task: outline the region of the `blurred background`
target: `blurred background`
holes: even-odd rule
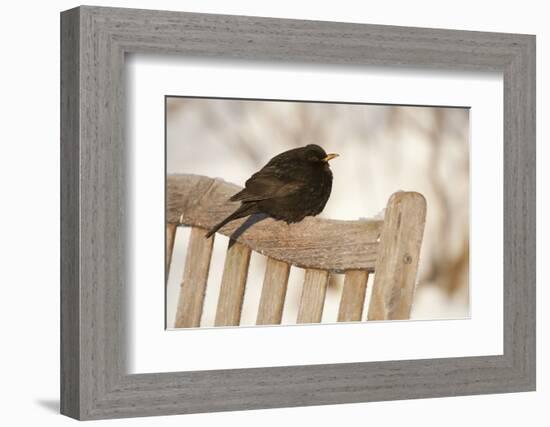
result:
[[[411,320],[469,318],[469,109],[461,108],[239,100],[168,97],[166,101],[167,173],[190,173],[222,178],[240,186],[275,155],[288,149],[312,143],[320,144],[326,151],[339,153],[340,157],[330,162],[334,177],[331,196],[320,217],[352,220],[380,215],[392,193],[399,190],[418,191],[426,197],[428,209]],[[178,227],[167,288],[167,328],[173,328],[190,229]],[[228,239],[218,233],[215,242],[201,326],[213,326],[217,300]],[[253,252],[243,306],[241,325],[254,325],[258,308],[266,258]],[[295,324],[304,270],[292,267],[283,314],[282,324]],[[335,322],[343,283],[343,275],[331,275],[322,322]],[[365,321],[374,274],[369,279],[363,316]]]

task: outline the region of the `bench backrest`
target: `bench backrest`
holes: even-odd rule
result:
[[[369,274],[374,273],[373,289],[368,311],[368,320],[408,319],[410,315],[426,215],[426,202],[421,194],[414,192],[396,192],[389,198],[383,219],[345,221],[308,217],[299,223],[288,225],[284,222],[267,218],[255,223],[253,218],[234,220],[218,231],[231,238],[226,256],[215,320],[215,326],[232,326],[239,325],[251,251],[255,251],[267,257],[267,263],[256,324],[280,324],[291,264],[306,270],[298,314],[297,323],[319,323],[321,319],[330,274],[339,273],[345,274],[344,285],[339,308],[338,321],[361,321]],[[197,175],[175,174],[167,177],[167,237],[167,270],[169,270],[177,226],[187,226],[191,228],[175,323],[176,328],[200,326],[207,281],[215,235],[206,240],[206,231],[234,211],[240,204],[227,201],[240,187],[222,180]]]

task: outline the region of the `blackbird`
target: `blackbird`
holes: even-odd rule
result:
[[[272,158],[264,167],[254,174],[246,181],[244,189],[231,197],[229,201],[240,201],[241,205],[237,210],[215,226],[206,235],[207,239],[230,221],[254,214],[263,213],[277,220],[283,220],[289,223],[299,222],[307,216],[314,216],[320,213],[326,204],[330,195],[332,186],[332,174],[328,162],[339,154],[327,154],[319,145],[311,144],[306,146],[288,150]]]

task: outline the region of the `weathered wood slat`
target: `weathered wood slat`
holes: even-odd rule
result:
[[[307,217],[301,222],[288,225],[284,222],[266,218],[249,227],[239,236],[231,236],[248,220],[245,218],[233,221],[220,230],[222,234],[233,237],[253,250],[267,256],[304,268],[324,269],[334,271],[342,271],[351,269],[374,270],[382,221],[372,220],[345,221],[324,219],[316,217]],[[228,202],[229,198],[242,188],[218,179],[195,175],[176,174],[167,176],[167,221],[175,223],[210,228],[231,213],[239,206],[239,202]]]
[[[297,323],[320,323],[322,316],[328,282],[329,276],[329,272],[324,270],[310,269],[306,270],[302,294],[297,319]]]
[[[426,215],[426,200],[421,194],[414,192],[399,192],[392,195],[386,207],[384,225],[380,239],[380,246],[368,316],[369,320],[409,319],[410,315]]]
[[[214,236],[207,239],[205,237],[207,230],[193,227],[190,234],[183,276],[180,288],[180,293],[176,315],[175,324],[175,328],[199,327],[202,313],[205,294],[214,240]]]
[[[240,318],[246,283],[251,252],[250,248],[240,243],[230,240],[229,247],[226,255],[224,269],[215,320],[215,326],[238,326],[240,322]]]
[[[177,228],[177,223],[168,223],[166,226],[166,280],[168,280],[168,272],[170,271],[170,267],[173,249],[175,241],[176,234]]]
[[[338,322],[361,321],[369,274],[367,271],[361,270],[352,270],[345,273],[344,285],[340,302],[338,317]]]
[[[290,265],[284,262],[279,261],[272,258],[268,258],[266,268],[256,323],[258,325],[269,325],[280,324],[281,322],[287,287],[290,269]]]

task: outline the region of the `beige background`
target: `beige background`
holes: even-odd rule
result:
[[[167,103],[167,173],[192,173],[221,178],[242,186],[248,177],[263,166],[271,157],[285,150],[310,143],[320,144],[327,152],[338,152],[340,157],[330,162],[334,177],[331,197],[320,217],[343,219],[380,216],[390,194],[398,190],[414,190],[424,194],[428,203],[427,220],[419,269],[418,285],[411,315],[412,319],[460,318],[469,316],[468,270],[469,250],[469,110],[462,108],[422,107],[211,99],[169,97]],[[167,293],[167,326],[173,326],[189,231],[180,228],[177,235]],[[201,326],[212,326],[227,242],[227,238],[217,234]],[[265,260],[260,254],[253,254],[240,325],[254,325],[261,289]],[[282,324],[295,323],[304,270],[292,268]],[[322,322],[335,322],[343,276],[335,275],[331,278]],[[366,305],[371,295],[367,292]]]

